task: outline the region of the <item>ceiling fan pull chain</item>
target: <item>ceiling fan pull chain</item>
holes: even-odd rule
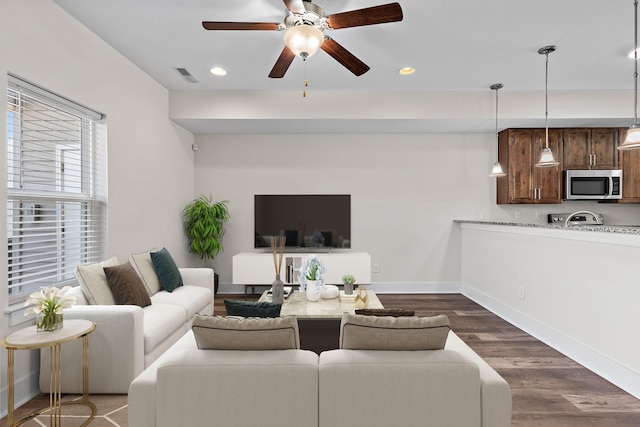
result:
[[[306,58],[303,59],[304,67],[304,84],[305,88],[303,91],[303,97],[306,97],[306,88],[308,87],[307,68]]]

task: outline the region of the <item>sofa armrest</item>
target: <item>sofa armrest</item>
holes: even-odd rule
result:
[[[457,351],[470,361],[472,361],[478,365],[481,383],[482,419],[482,426],[501,427],[507,427],[511,426],[512,411],[512,397],[510,388],[507,382],[485,361],[476,353],[460,338],[450,330],[447,340],[445,348]]]
[[[80,305],[64,310],[64,319],[86,319],[96,323],[96,328],[89,336],[89,392],[94,393],[127,393],[130,384],[136,376],[144,370],[143,309],[137,306],[125,305]],[[82,393],[82,340],[74,340],[63,345],[61,349],[61,363],[63,375],[61,380],[63,393]],[[40,390],[48,394],[50,378],[49,371],[50,361],[50,351],[42,348],[40,360]]]

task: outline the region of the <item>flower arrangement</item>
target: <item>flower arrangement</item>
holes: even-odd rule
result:
[[[60,288],[52,286],[43,288],[36,292],[32,293],[26,301],[24,306],[30,306],[25,311],[25,316],[35,313],[37,318],[36,327],[38,331],[52,331],[62,327],[63,315],[63,309],[72,307],[76,301],[76,296],[69,294],[71,287],[67,286]]]
[[[324,284],[322,276],[324,275],[325,269],[324,265],[317,255],[309,255],[302,265],[300,269],[300,291],[306,289],[307,281],[317,281],[317,289],[319,290]]]

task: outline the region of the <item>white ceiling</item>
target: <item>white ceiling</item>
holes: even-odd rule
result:
[[[549,90],[633,90],[633,61],[626,56],[633,47],[633,0],[400,0],[405,19],[400,22],[330,31],[329,35],[372,68],[360,78],[353,75],[322,50],[307,61],[308,91],[383,91],[387,93],[411,91],[488,91],[492,83],[500,82],[505,85],[501,92],[544,90],[544,56],[537,53],[540,47],[552,44],[558,48],[549,58]],[[271,79],[267,77],[283,46],[281,31],[207,31],[202,28],[201,21],[282,22],[286,11],[283,0],[53,0],[59,5],[169,90],[198,91],[301,91],[304,78],[304,65],[297,57],[283,79]],[[389,0],[315,0],[329,14],[382,4]],[[199,82],[187,83],[174,67],[186,67]],[[215,77],[207,71],[213,66],[221,66],[229,71],[226,77]],[[396,70],[407,65],[416,66],[417,72],[410,76],[399,76]],[[205,122],[200,119],[192,130],[198,133],[210,131]],[[228,132],[234,132],[233,125],[227,122]],[[247,128],[243,122],[235,131]],[[350,128],[360,128],[354,121]]]

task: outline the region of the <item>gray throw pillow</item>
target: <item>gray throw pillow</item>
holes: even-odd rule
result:
[[[289,316],[273,318],[252,318],[211,316],[196,314],[192,328],[197,344],[199,349],[238,350],[269,350],[300,349],[298,324],[295,316]]]
[[[433,317],[389,317],[367,316],[345,313],[342,318],[340,330],[340,349],[378,350],[432,350],[443,349],[450,329],[449,319],[445,314]]]

